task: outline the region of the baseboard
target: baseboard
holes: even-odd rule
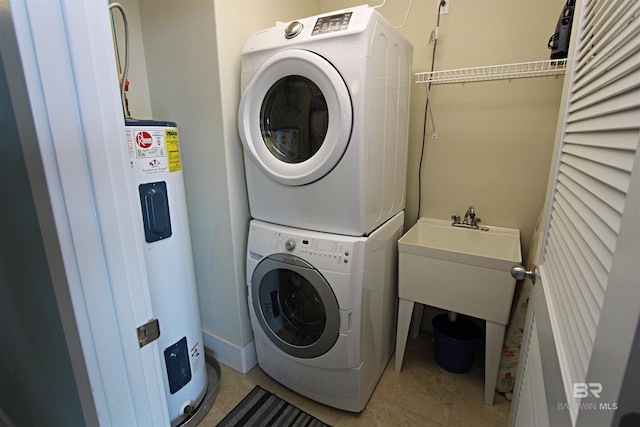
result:
[[[205,351],[211,355],[219,362],[243,374],[249,372],[253,367],[257,365],[257,358],[255,344],[253,340],[243,347],[239,346],[209,332],[211,331],[203,330],[203,336]]]

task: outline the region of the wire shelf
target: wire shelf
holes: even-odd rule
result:
[[[561,59],[557,60],[549,60],[487,66],[439,71],[416,73],[416,83],[447,84],[521,78],[551,76],[564,74],[567,66],[567,59]]]

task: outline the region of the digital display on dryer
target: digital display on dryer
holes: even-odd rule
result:
[[[317,20],[311,35],[317,35],[347,30],[349,25],[350,20],[353,12],[348,12],[341,14],[321,17]]]

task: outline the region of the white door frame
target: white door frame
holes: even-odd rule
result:
[[[136,328],[153,317],[148,291],[139,216],[134,191],[128,181],[125,133],[107,5],[105,0],[8,0],[11,19],[15,32],[13,42],[14,58],[3,58],[4,62],[19,61],[19,65],[6,67],[9,81],[25,83],[10,88],[13,105],[18,105],[18,125],[51,273],[83,410],[87,425],[170,425],[162,381],[162,368],[155,343],[139,348]],[[9,39],[3,37],[3,54],[11,48]]]

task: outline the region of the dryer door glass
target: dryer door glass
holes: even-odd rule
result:
[[[260,116],[260,125],[263,140],[270,152],[278,159],[287,163],[299,163],[307,160],[316,154],[324,141],[328,128],[328,107],[324,96],[316,84],[305,76],[291,75],[278,80],[268,91],[263,101]]]
[[[292,265],[268,258],[259,263],[254,272],[252,283],[253,306],[257,318],[262,328],[271,341],[288,354],[303,358],[316,357],[325,353],[332,348],[339,335],[339,310],[336,298],[328,283],[316,269]]]
[[[330,172],[340,161],[350,141],[353,124],[353,110],[349,89],[336,67],[320,55],[306,50],[292,49],[276,53],[263,63],[253,76],[242,76],[250,81],[243,91],[238,112],[238,128],[245,154],[268,178],[284,185],[296,186],[309,184],[320,179]]]

